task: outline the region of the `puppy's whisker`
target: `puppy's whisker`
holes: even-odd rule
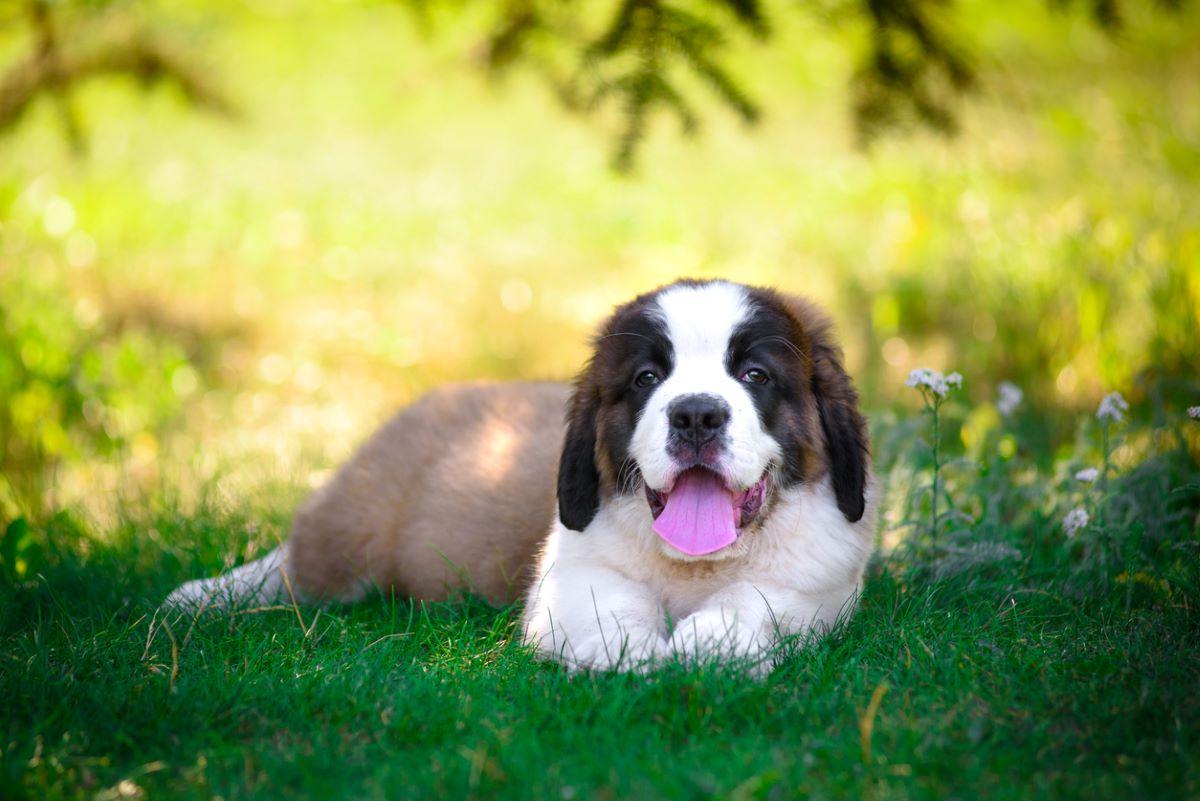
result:
[[[609,334],[603,335],[596,338],[595,342],[599,343],[610,338],[625,336],[638,338],[648,342],[653,342],[654,340],[642,334],[634,332],[614,332]]]
[[[639,470],[635,460],[630,456],[623,461],[617,472],[616,479],[616,484],[619,489],[632,491],[636,476]]]
[[[747,349],[751,349],[757,345],[768,342],[776,342],[783,345],[789,349],[793,354],[807,363],[811,365],[811,360],[809,356],[801,351],[795,344],[785,337],[778,335],[769,335],[756,340]]]

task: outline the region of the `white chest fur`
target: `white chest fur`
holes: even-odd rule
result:
[[[776,507],[760,529],[747,534],[720,553],[700,558],[682,557],[653,533],[646,501],[634,495],[607,502],[585,532],[575,532],[557,525],[547,541],[525,611],[525,637],[542,652],[576,668],[645,667],[673,654],[684,657],[731,656],[762,660],[781,637],[825,628],[852,607],[870,551],[873,513],[852,524],[839,512],[828,482],[781,491]]]

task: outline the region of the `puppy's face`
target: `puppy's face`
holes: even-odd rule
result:
[[[851,522],[863,516],[867,440],[855,393],[840,364],[839,352],[827,339],[827,322],[804,300],[726,282],[680,282],[642,296],[619,308],[600,330],[592,359],[576,383],[559,477],[559,517],[568,528],[584,531],[604,501],[618,495],[644,495],[648,515],[668,554],[678,558],[724,558],[740,551],[735,545],[764,524],[781,489],[830,474],[840,510]]]

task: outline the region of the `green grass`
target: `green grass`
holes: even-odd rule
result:
[[[1198,624],[1200,471],[1193,454],[1165,446],[1115,478],[1107,500],[1093,502],[1105,519],[1068,541],[1056,521],[1062,488],[1046,475],[1017,473],[999,464],[960,471],[950,490],[961,508],[990,497],[988,511],[935,550],[918,537],[873,565],[856,616],[817,645],[784,648],[780,666],[763,682],[720,667],[671,667],[650,676],[565,674],[511,641],[517,612],[472,601],[423,607],[395,598],[342,608],[286,608],[163,623],[155,604],[181,579],[218,570],[231,548],[249,556],[280,534],[291,500],[229,509],[205,505],[189,516],[132,510],[112,532],[89,531],[62,514],[40,533],[47,550],[29,552],[30,576],[0,587],[0,775],[6,799],[110,798],[123,790],[151,798],[978,798],[1190,798],[1200,791],[1200,628]],[[960,546],[971,543],[1004,547],[987,557]]]

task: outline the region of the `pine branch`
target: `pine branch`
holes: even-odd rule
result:
[[[700,119],[692,105],[669,76],[674,69],[682,68],[693,73],[712,88],[719,99],[745,121],[752,123],[761,115],[758,106],[712,55],[726,46],[726,38],[717,24],[695,13],[659,0],[624,0],[606,29],[586,50],[581,65],[581,74],[602,75],[631,56],[636,60],[634,66],[616,80],[594,79],[596,86],[586,107],[593,109],[609,96],[620,96],[625,119],[614,157],[614,164],[622,171],[631,169],[635,161],[637,148],[647,128],[649,117],[657,110],[667,111],[677,117],[685,134],[690,134],[699,129]],[[757,3],[740,3],[737,18],[757,30],[767,30]]]
[[[770,26],[762,11],[761,4],[756,0],[719,0],[720,4],[728,8],[741,23],[760,38],[765,39],[771,32]]]
[[[40,96],[61,94],[93,78],[108,75],[125,75],[133,77],[146,86],[165,81],[176,85],[190,104],[228,116],[237,116],[237,108],[218,90],[201,71],[167,45],[146,34],[132,34],[86,45],[75,44],[79,37],[72,37],[72,44],[59,46],[50,55],[39,48],[13,65],[0,78],[0,132],[12,128]]]
[[[510,4],[500,26],[489,36],[485,49],[487,66],[490,71],[497,72],[503,70],[527,54],[526,46],[531,34],[541,28],[542,22],[533,3],[521,0]]]
[[[868,145],[885,132],[915,123],[948,135],[957,131],[957,122],[952,110],[959,96],[973,88],[976,79],[973,67],[953,43],[953,38],[936,20],[937,9],[946,4],[938,0],[864,0],[865,9],[873,25],[871,46],[852,83],[854,94],[854,114],[860,144]]]
[[[748,124],[757,123],[761,116],[761,111],[758,106],[729,75],[726,71],[710,59],[690,42],[683,40],[679,42],[681,51],[694,71],[705,80],[716,93]]]
[[[606,32],[599,37],[588,49],[592,55],[601,56],[612,55],[624,49],[630,41],[634,27],[635,19],[638,11],[653,12],[656,8],[657,4],[656,0],[622,0]]]

